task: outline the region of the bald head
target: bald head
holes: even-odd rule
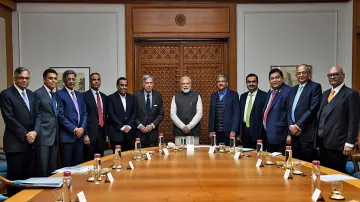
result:
[[[327,75],[330,85],[332,85],[333,88],[335,88],[343,83],[345,78],[345,73],[344,75],[343,70],[341,66],[337,65],[336,65],[331,68],[330,69],[328,74]]]

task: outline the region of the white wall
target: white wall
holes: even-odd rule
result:
[[[326,76],[328,69],[335,64],[342,65],[346,74],[346,84],[351,87],[352,45],[352,1],[347,3],[319,4],[237,4],[237,31],[238,91],[242,94],[246,89],[244,78],[249,73],[255,73],[259,75],[260,89],[269,90],[268,75],[271,65],[291,65],[303,63],[311,64],[313,68],[313,80],[317,81],[322,84],[324,90],[329,87]],[[14,54],[14,67],[23,66],[28,68],[32,71],[31,89],[38,88],[42,83],[41,75],[43,70],[51,66],[59,66],[66,67],[77,66],[82,67],[87,66],[91,67],[91,72],[99,72],[103,77],[103,91],[108,94],[115,91],[115,81],[120,76],[125,76],[125,6],[114,4],[108,5],[76,4],[27,4],[19,3],[17,12],[13,14]]]
[[[7,70],[6,49],[6,32],[5,19],[0,17],[0,89],[5,89],[7,86]],[[0,111],[0,147],[3,147],[3,143],[2,141],[5,128],[4,122]]]
[[[277,4],[237,5],[237,41],[238,81],[238,89],[239,93],[246,91],[245,78],[248,73],[256,73],[259,77],[259,87],[264,90],[269,90],[268,74],[271,65],[294,65],[304,63],[313,65],[313,80],[321,83],[325,91],[329,86],[326,75],[329,69],[335,64],[339,64],[343,67],[346,74],[345,84],[351,87],[352,63],[352,2],[347,3],[325,4]]]
[[[107,95],[116,91],[116,81],[118,77],[125,76],[125,5],[61,4],[17,4],[18,11],[13,14],[14,40],[14,67],[22,66],[28,68],[31,72],[31,79],[29,88],[34,90],[38,88],[42,85],[42,72],[49,67],[90,67],[90,72],[99,72],[102,76],[102,89]]]

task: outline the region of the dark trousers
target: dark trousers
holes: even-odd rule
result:
[[[314,141],[301,141],[299,137],[297,136],[292,136],[291,143],[293,155],[294,158],[309,162],[312,162],[313,158],[314,146]]]
[[[124,149],[123,147],[122,151],[124,151],[133,150],[134,148],[135,139],[134,135],[132,131],[129,132],[129,133],[125,135]],[[156,142],[157,144],[157,141]]]
[[[267,140],[266,147],[267,152],[279,152],[283,154],[284,156],[285,152],[285,143],[283,144],[270,144]]]
[[[257,140],[255,139],[254,141],[251,137],[250,129],[246,127],[246,125],[247,124],[243,123],[243,134],[241,134],[243,145],[243,147],[248,148],[256,148]]]
[[[216,142],[217,144],[222,143],[223,143],[227,146],[229,146],[230,142],[229,138],[229,134],[226,135],[225,132],[216,132]]]
[[[323,166],[345,173],[346,171],[346,167],[347,159],[348,157],[344,155],[342,150],[334,150],[325,148],[322,142],[321,137],[320,139],[319,145],[320,159],[320,164]]]
[[[40,145],[38,148],[37,153],[37,164],[38,168],[37,171],[37,175],[40,177],[47,177],[53,174],[51,173],[57,169],[58,158],[58,146],[55,144],[51,146]]]
[[[7,169],[7,179],[12,180],[23,180],[28,178],[31,177],[30,169],[32,166],[32,151],[30,145],[28,149],[28,150],[24,152],[8,153],[6,153]],[[7,186],[8,196],[12,196],[22,190],[21,188],[11,186]]]
[[[89,145],[85,145],[84,143],[84,155],[85,161],[89,161],[94,159],[94,154],[99,153],[103,158],[104,154],[104,145],[105,141],[104,132],[104,128],[103,128],[99,126],[98,129],[97,135],[94,141],[91,141],[90,139],[90,143]]]
[[[61,143],[60,146],[60,151],[61,157],[62,167],[66,167],[73,166],[83,163],[83,142],[79,141],[81,140],[77,138],[75,142],[71,143]]]
[[[136,138],[140,138],[141,142],[141,146],[142,148],[151,147],[157,146],[158,140],[158,130],[156,130],[156,129],[148,133],[143,133],[138,129],[137,128],[136,137]]]

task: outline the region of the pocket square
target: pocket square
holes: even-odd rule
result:
[[[154,105],[154,107],[157,107],[159,105]]]

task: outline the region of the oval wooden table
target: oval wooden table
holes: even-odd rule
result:
[[[283,179],[284,170],[275,166],[267,166],[259,168],[255,166],[257,159],[255,152],[244,152],[245,156],[240,159],[234,159],[230,154],[222,153],[208,154],[208,148],[195,148],[194,153],[183,151],[172,152],[167,156],[159,155],[157,148],[149,148],[155,152],[151,160],[132,161],[134,165],[134,170],[125,169],[132,156],[131,152],[124,152],[122,160],[122,170],[118,172],[113,170],[112,174],[115,180],[113,183],[103,183],[99,185],[86,181],[88,174],[73,174],[73,198],[78,192],[83,191],[88,201],[104,202],[111,201],[119,201],[123,202],[130,201],[140,202],[149,201],[173,202],[196,201],[250,201],[254,202],[265,201],[273,202],[287,201],[291,202],[298,201],[311,201],[311,163],[305,163],[301,170],[308,176],[293,175],[293,179]],[[7,200],[7,202],[22,201],[41,202],[54,201],[54,191],[50,189],[27,189]],[[360,180],[350,180],[343,183],[343,194],[347,201],[351,199],[360,200]],[[331,183],[321,182],[321,190],[326,201],[334,201],[329,198],[331,190]],[[102,158],[104,168],[113,165],[112,156]],[[334,174],[339,172],[321,167],[323,174]],[[273,157],[274,162],[284,157]],[[92,165],[91,161],[81,165]],[[53,176],[61,176],[60,173]]]

